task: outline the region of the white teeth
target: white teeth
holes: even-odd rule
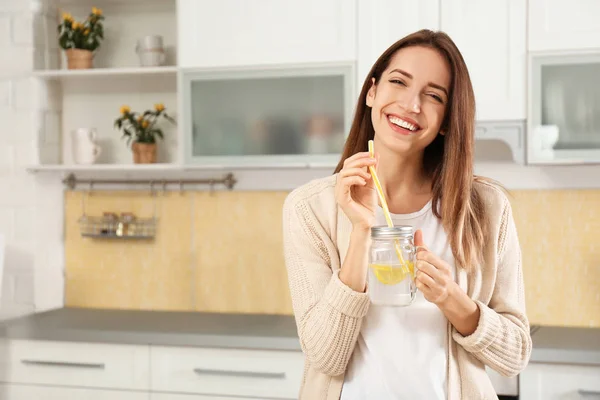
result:
[[[412,131],[416,131],[418,127],[405,121],[399,118],[393,116],[389,116],[389,118],[390,122],[394,123],[394,124],[409,130]]]

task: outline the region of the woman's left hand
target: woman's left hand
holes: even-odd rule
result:
[[[423,294],[425,299],[435,304],[439,307],[443,305],[455,292],[458,287],[457,283],[453,279],[451,268],[449,264],[428,250],[423,241],[423,235],[421,230],[416,230],[414,238],[414,242],[416,249],[416,263],[415,268],[416,272],[415,281],[417,287]]]

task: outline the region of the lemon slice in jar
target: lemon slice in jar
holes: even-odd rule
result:
[[[403,281],[408,275],[408,274],[404,269],[399,266],[394,266],[378,264],[371,264],[370,267],[378,281],[386,285],[392,285],[397,284]],[[414,276],[414,267],[412,262],[406,262],[408,269],[410,272],[411,276]]]

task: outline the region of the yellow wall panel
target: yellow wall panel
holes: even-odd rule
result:
[[[600,327],[600,190],[541,190],[539,191],[514,191],[511,199],[523,254],[523,265],[528,315],[532,324]]]
[[[86,307],[169,310],[193,310],[192,281],[192,262],[190,249],[191,237],[191,196],[187,193],[160,193],[155,197],[143,192],[95,192],[89,195],[84,192],[67,192],[65,196],[66,210],[66,235],[65,246],[66,278],[65,305]],[[155,240],[106,239],[90,238],[80,236],[78,221],[84,209],[87,215],[98,216],[105,212],[132,212],[139,218],[150,218],[157,212],[158,224]]]
[[[239,192],[219,192],[212,194],[201,192],[197,194],[194,212],[196,261],[196,309],[203,311],[284,314],[292,314],[291,304],[282,248],[282,207],[287,193]]]
[[[70,306],[162,310],[188,310],[226,312],[292,314],[292,310],[282,249],[281,210],[287,192],[248,192],[226,191],[212,192],[159,193],[155,200],[144,192],[95,192],[90,196],[81,192],[65,193],[66,219],[65,243],[66,261],[66,304]],[[600,194],[600,190],[511,191],[511,199],[523,254],[523,265],[528,315],[532,324],[600,327]],[[101,215],[103,211],[132,212],[141,217],[152,217],[155,207],[159,219],[156,239],[152,241],[105,240],[81,238],[77,221],[82,212],[82,195],[88,215]]]

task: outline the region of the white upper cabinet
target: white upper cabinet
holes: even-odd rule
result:
[[[533,52],[542,51],[560,51],[593,49],[600,50],[600,0],[529,0],[529,50]]]
[[[460,50],[468,67],[475,93],[478,121],[516,120],[524,120],[526,116],[526,21],[527,15],[526,2],[522,0],[498,0],[493,2],[473,0],[441,1],[441,29],[450,35]]]
[[[526,21],[527,15],[526,2],[519,0],[500,0],[493,2],[483,2],[475,0],[454,0],[450,1],[428,0],[419,1],[409,0],[383,0],[379,1],[359,0],[358,7],[359,18],[358,41],[358,91],[376,58],[390,45],[405,35],[421,29],[443,30],[454,40],[466,61],[475,91],[478,121],[524,120],[526,115]]]
[[[293,64],[356,61],[356,0],[256,0],[250,1],[228,0],[213,1],[203,0],[178,0],[178,37],[180,41],[178,56],[179,66],[184,67],[217,67],[278,64]]]
[[[422,0],[418,1],[410,0],[358,0],[358,53],[357,96],[370,69],[380,55],[391,45],[403,37],[421,29],[438,30],[440,25],[439,16],[439,5],[438,0]]]

